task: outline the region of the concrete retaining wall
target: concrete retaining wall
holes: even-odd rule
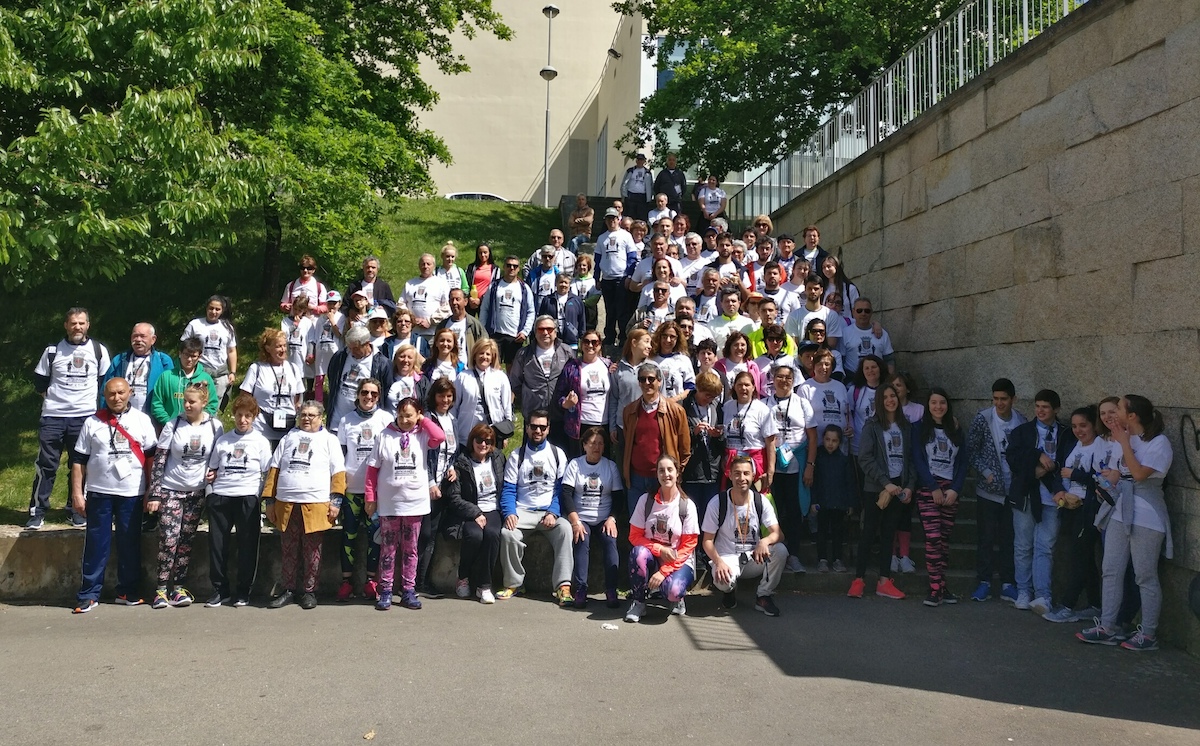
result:
[[[777,231],[798,234],[805,224],[819,224],[824,248],[838,253],[892,335],[902,363],[925,385],[940,384],[957,397],[963,414],[985,405],[992,379],[1005,375],[1016,382],[1020,407],[1030,413],[1036,389],[1054,387],[1063,397],[1065,411],[1112,394],[1143,393],[1162,410],[1176,452],[1169,478],[1169,502],[1177,557],[1162,574],[1166,593],[1162,637],[1200,655],[1200,624],[1186,608],[1186,588],[1200,569],[1200,484],[1186,464],[1200,472],[1195,432],[1180,419],[1189,414],[1200,423],[1200,226],[1200,6],[1192,0],[1095,0],[914,122],[776,214]]]

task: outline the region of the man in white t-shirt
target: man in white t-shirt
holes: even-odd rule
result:
[[[625,272],[640,255],[640,250],[628,231],[620,227],[621,213],[616,207],[607,209],[604,217],[606,230],[598,237],[595,246],[595,260],[600,279],[599,283],[605,306],[605,328],[604,339],[608,345],[624,343],[624,330],[619,322],[624,316],[629,294],[625,286]]]
[[[635,164],[626,170],[621,185],[621,196],[626,200],[627,214],[635,220],[646,220],[653,196],[652,192],[654,180],[653,174],[646,166],[646,155],[638,153],[635,159]]]
[[[502,362],[509,366],[533,330],[536,309],[531,288],[519,277],[520,261],[516,256],[510,255],[503,260],[501,277],[492,283],[482,302],[480,318],[488,335],[497,341]]]
[[[720,278],[719,272],[711,266],[703,270],[701,282],[701,292],[695,296],[696,312],[697,321],[707,323],[721,315]]]
[[[412,313],[414,331],[428,342],[432,338],[437,323],[449,315],[449,288],[444,277],[435,274],[435,259],[431,254],[425,253],[419,259],[419,276],[406,282],[400,304]]]
[[[805,282],[805,293],[804,304],[792,311],[787,317],[784,325],[787,333],[799,339],[803,339],[806,327],[811,319],[818,318],[825,322],[827,344],[832,349],[837,349],[843,333],[844,322],[837,312],[823,305],[823,287],[819,278],[811,273]]]
[[[773,300],[776,306],[775,318],[762,320],[765,322],[781,323],[801,304],[798,296],[782,286],[783,270],[777,261],[768,261],[763,266],[759,291],[764,297]]]
[[[872,316],[873,312],[872,303],[869,298],[861,297],[855,301],[853,308],[854,323],[844,327],[841,342],[843,361],[843,368],[847,373],[857,370],[859,359],[867,355],[876,355],[885,361],[889,373],[895,372],[895,353],[888,333],[874,324]]]
[[[666,259],[670,264],[673,276],[670,281],[673,285],[684,285],[683,268],[679,260],[666,256],[669,242],[666,237],[656,235],[651,240],[651,251],[650,255],[640,260],[635,268],[628,284],[629,289],[634,292],[640,292],[653,278],[653,266],[659,259]]]
[[[78,437],[86,419],[95,412],[99,396],[99,383],[110,368],[111,360],[108,350],[96,340],[89,339],[90,317],[87,309],[76,307],[68,310],[64,324],[66,337],[55,345],[47,346],[39,358],[33,374],[34,388],[43,399],[38,435],[39,448],[30,500],[27,530],[39,530],[44,523],[62,454],[73,452]],[[73,528],[85,528],[86,520],[82,514],[77,514],[69,501],[66,507],[68,521]]]
[[[143,602],[138,593],[141,576],[141,498],[147,486],[147,459],[152,460],[156,439],[155,429],[148,415],[130,406],[131,388],[126,380],[118,377],[107,381],[104,392],[105,407],[85,419],[70,454],[71,473],[70,498],[75,515],[86,515],[87,536],[84,543],[81,584],[74,613],[86,613],[97,606],[109,557],[114,523],[118,555],[117,604],[138,606]]]
[[[780,613],[772,598],[781,579],[789,553],[782,543],[782,534],[771,502],[750,487],[754,477],[754,465],[749,457],[738,457],[731,462],[729,477],[732,485],[729,490],[712,498],[705,512],[702,527],[702,549],[711,560],[714,587],[723,593],[722,605],[727,609],[736,607],[736,586],[739,578],[762,578],[757,590],[755,608],[768,616],[777,617]],[[762,529],[768,529],[764,537]]]

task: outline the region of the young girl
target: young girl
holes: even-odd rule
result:
[[[469,287],[469,282],[467,274],[464,270],[456,266],[457,254],[457,249],[452,240],[447,242],[441,249],[442,265],[436,270],[436,274],[445,278],[449,289],[460,289],[467,294]]]
[[[210,399],[207,381],[188,385],[184,393],[184,414],[167,423],[160,434],[151,473],[150,498],[146,505],[146,511],[152,513],[160,511],[158,552],[157,591],[150,607],[158,609],[174,606],[181,607],[190,605],[195,599],[183,585],[189,568],[192,543],[203,510],[208,460],[215,442],[223,432],[223,427],[204,410]]]
[[[436,333],[433,342],[433,354],[424,364],[421,369],[422,377],[430,383],[444,378],[453,383],[465,367],[459,359],[459,349],[456,333],[449,329],[442,329]]]
[[[914,506],[915,500],[906,504],[902,504],[897,519],[897,527],[893,549],[892,572],[916,573],[916,565],[910,557],[911,532]],[[910,401],[911,394],[916,391],[915,381],[911,375],[901,371],[892,375],[888,381],[897,392],[906,419],[911,425],[921,422],[926,408],[918,402]]]
[[[287,360],[303,372],[305,383],[305,392],[311,392],[313,384],[313,363],[315,359],[314,318],[308,314],[309,304],[307,296],[301,296],[292,303],[290,316],[284,318],[281,323],[281,328],[287,337]]]
[[[365,505],[368,516],[380,515],[381,541],[377,609],[386,611],[391,608],[397,549],[401,555],[401,605],[410,609],[420,609],[422,605],[415,591],[418,556],[418,543],[422,519],[430,510],[430,475],[427,468],[427,453],[444,441],[444,433],[433,420],[424,416],[419,401],[409,396],[399,403],[395,422],[389,425],[378,438],[373,452],[369,459],[365,484]]]
[[[859,292],[857,287],[846,274],[843,266],[837,257],[828,254],[821,263],[821,275],[825,282],[825,300],[835,293],[840,296],[843,308],[852,308],[859,297]]]
[[[421,382],[423,377],[419,366],[423,362],[415,347],[409,344],[402,344],[396,350],[393,364],[394,378],[386,397],[386,410],[395,413],[401,400],[408,397],[423,398]]]
[[[966,450],[962,431],[953,413],[948,395],[942,388],[931,388],[928,402],[929,416],[920,422],[912,452],[912,458],[917,481],[917,504],[926,541],[925,555],[930,589],[924,605],[932,607],[958,603],[958,597],[947,589],[945,578],[948,566],[950,539],[958,509],[958,501],[967,472]]]
[[[882,380],[883,362],[878,356],[868,355],[860,359],[859,368],[855,375],[853,385],[848,391],[853,421],[853,430],[851,436],[851,454],[856,457],[859,453],[860,437],[866,422],[875,416],[875,403],[877,390]],[[894,387],[888,387],[895,391]]]
[[[687,342],[683,339],[679,327],[675,321],[665,321],[654,334],[652,344],[653,359],[660,367],[663,377],[662,395],[677,401],[682,400],[690,390],[695,389],[695,373],[691,360],[688,355]]]
[[[203,345],[200,361],[201,366],[215,381],[218,400],[223,402],[227,391],[235,379],[237,367],[236,333],[232,324],[232,313],[228,299],[220,295],[213,295],[207,300],[204,318],[193,319],[184,330],[181,341],[191,338],[200,339]]]
[[[822,439],[822,447],[817,451],[812,490],[813,508],[817,511],[818,525],[817,543],[818,561],[818,572],[826,573],[830,571],[843,574],[847,569],[842,560],[845,531],[845,520],[847,513],[859,504],[857,479],[853,463],[843,449],[843,429],[836,425],[826,425]]]
[[[364,291],[360,289],[352,294],[344,310],[342,334],[356,326],[367,327],[368,317],[370,306],[370,300]]]
[[[330,291],[327,296],[327,312],[315,318],[314,323],[313,340],[315,344],[314,376],[314,398],[320,402],[323,398],[324,380],[330,361],[335,354],[343,348],[343,337],[344,315],[340,312],[341,296],[337,291]]]
[[[671,614],[683,616],[686,612],[685,599],[688,588],[695,578],[695,552],[699,537],[699,526],[696,508],[683,492],[679,484],[679,465],[674,457],[664,454],[657,461],[658,492],[640,495],[631,515],[629,541],[632,546],[629,559],[630,576],[633,600],[623,620],[628,623],[638,623],[645,614],[647,592],[661,589],[666,600],[674,605]]]
[[[598,538],[603,550],[606,599],[608,608],[618,608],[617,583],[618,561],[616,520],[612,513],[613,504],[624,505],[626,499],[620,470],[615,463],[603,456],[607,441],[602,428],[592,427],[583,432],[581,440],[585,454],[573,460],[566,467],[562,485],[561,506],[571,524],[574,540],[574,564],[572,588],[573,606],[581,609],[587,606],[590,548],[594,536]]]

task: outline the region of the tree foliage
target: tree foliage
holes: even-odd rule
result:
[[[651,39],[665,35],[669,43],[646,51],[657,54],[660,70],[670,66],[674,74],[667,84],[647,98],[618,145],[632,152],[649,141],[668,142],[667,131],[674,130],[681,161],[707,172],[721,174],[776,162],[800,147],[817,127],[829,108],[853,95],[926,33],[943,12],[958,5],[944,0],[627,0],[613,4],[620,13],[644,15]],[[668,57],[678,43],[685,49],[682,60],[671,66]]]

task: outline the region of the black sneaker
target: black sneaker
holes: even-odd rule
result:
[[[942,604],[943,600],[942,596],[935,591],[930,591],[930,592],[923,602],[924,605],[930,607],[937,607]]]
[[[942,603],[950,605],[957,604],[960,600],[958,596],[948,591],[944,591],[942,595]]]
[[[221,606],[224,604],[230,604],[231,598],[227,596],[223,596],[218,592],[214,592],[209,598],[204,605],[208,608],[216,608]]]
[[[86,517],[73,512],[68,519],[68,524],[71,528],[80,529],[86,529],[87,525],[87,521]]]
[[[304,593],[299,600],[299,605],[302,609],[309,610],[315,608],[317,605],[317,600],[314,593]]]
[[[244,607],[249,605],[248,597],[242,596],[236,599],[232,605],[236,608]]]
[[[769,596],[761,596],[756,598],[755,609],[763,613],[769,617],[776,617],[780,616],[780,611],[773,601],[773,597]]]
[[[34,531],[41,530],[44,526],[44,517],[40,515],[35,515],[30,517],[25,526],[26,530]]]
[[[293,591],[285,590],[271,601],[268,605],[268,608],[275,609],[281,608],[292,603],[294,599]]]
[[[444,599],[444,594],[440,592],[431,584],[426,584],[421,586],[417,590],[418,594],[428,599],[437,600]]]
[[[159,513],[150,513],[145,515],[142,521],[142,533],[152,533],[156,531],[159,523]]]
[[[733,590],[723,593],[722,600],[722,607],[726,609],[734,609],[737,605],[737,599],[736,594]]]

